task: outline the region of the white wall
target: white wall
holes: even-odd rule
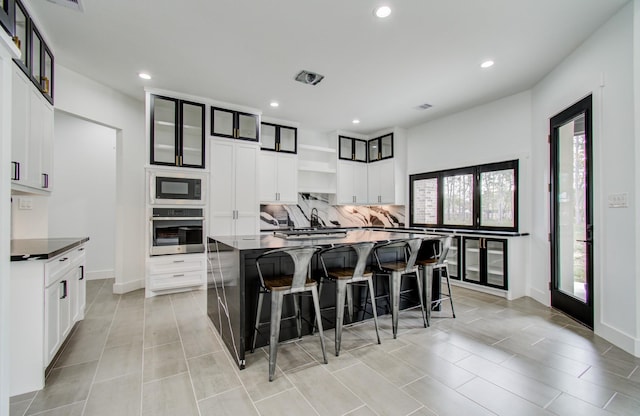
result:
[[[144,166],[146,162],[145,127],[145,119],[144,102],[129,97],[60,65],[56,65],[56,108],[63,111],[112,128],[117,129],[116,174],[116,228],[115,277],[114,292],[122,293],[144,287],[144,263],[145,255],[144,244],[145,192],[144,187],[145,179]]]
[[[90,240],[87,246],[86,271],[88,279],[110,278],[115,276],[116,182],[116,130],[75,117],[60,111],[55,111],[55,134],[53,182],[54,189],[49,200],[48,221],[49,237],[89,236]]]
[[[635,230],[637,203],[636,145],[639,133],[634,130],[634,25],[634,5],[632,1],[593,35],[533,89],[533,160],[535,171],[544,173],[533,177],[534,202],[531,208],[533,219],[531,255],[533,267],[532,296],[548,304],[549,252],[547,238],[549,220],[548,197],[542,192],[548,182],[549,160],[548,146],[543,141],[549,131],[549,118],[588,94],[593,93],[594,245],[594,331],[639,356],[640,346],[638,336],[639,304],[637,267],[635,254],[638,235]],[[608,208],[607,195],[628,192],[630,208]]]
[[[640,151],[636,144],[640,139],[640,94],[638,86],[640,67],[640,0],[634,0],[597,31],[531,90],[409,129],[408,170],[409,174],[517,158],[521,159],[520,194],[520,232],[530,232],[526,272],[527,294],[544,304],[549,305],[550,262],[548,236],[549,230],[549,151],[547,139],[550,118],[588,94],[593,93],[594,163],[594,254],[595,332],[640,357],[640,267],[636,259],[640,245],[638,194],[635,189],[640,189],[640,173],[635,166],[640,160]],[[629,193],[630,207],[625,209],[608,208],[607,195],[624,192]]]

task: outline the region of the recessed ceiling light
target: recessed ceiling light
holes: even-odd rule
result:
[[[353,119],[352,122],[354,124],[359,124],[360,122],[360,120],[358,119]]]
[[[151,78],[151,76],[147,73],[140,72],[138,75],[141,79],[148,80],[152,79]]]
[[[391,8],[387,6],[382,6],[375,9],[375,15],[380,18],[384,18],[388,17],[391,13]]]
[[[270,104],[271,107],[279,107],[279,103],[275,101],[271,101]]]
[[[488,68],[494,65],[494,61],[490,60],[486,60],[488,61],[484,61],[480,66],[484,69]]]

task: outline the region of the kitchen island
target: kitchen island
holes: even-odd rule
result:
[[[342,233],[331,234],[326,232],[305,236],[295,232],[292,236],[268,234],[247,236],[213,236],[208,238],[208,270],[207,313],[220,334],[226,346],[241,370],[245,365],[245,353],[250,346],[256,312],[259,281],[255,260],[261,253],[273,249],[311,245],[325,247],[366,241],[383,242],[418,237],[424,239],[428,246],[438,242],[442,236],[432,234],[356,229],[352,229]],[[324,288],[320,302],[323,312],[325,330],[334,327],[335,295],[333,285],[328,285]],[[301,302],[301,311],[303,318],[303,334],[310,333],[312,324],[314,318],[309,300],[305,299]],[[286,272],[291,266],[287,255],[275,257],[269,268],[269,273],[274,275]],[[295,322],[289,322],[283,319],[280,340],[291,339],[297,336]],[[328,261],[343,264],[351,260],[352,252],[348,251],[335,253]],[[401,302],[401,308],[416,306],[419,302],[416,290],[409,292],[409,298]],[[311,264],[312,277],[318,278],[322,269],[316,255]],[[258,337],[256,346],[266,345],[268,338],[268,330],[264,329]],[[354,292],[354,304],[364,306],[364,296]],[[292,306],[286,302],[282,317],[291,316]],[[265,300],[263,308],[263,321],[269,312],[269,301]],[[379,313],[385,312],[386,302],[379,302],[377,305]],[[387,255],[398,258],[404,254],[399,251]],[[363,313],[355,320],[361,320],[372,315]],[[403,290],[412,289],[411,285],[403,286]]]

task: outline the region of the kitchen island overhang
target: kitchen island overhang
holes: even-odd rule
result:
[[[432,245],[439,242],[442,236],[436,234],[358,229],[352,229],[331,239],[324,235],[320,238],[288,239],[269,234],[237,236],[212,236],[208,237],[207,298],[207,314],[218,331],[224,343],[241,370],[245,367],[245,354],[250,347],[256,313],[259,279],[254,260],[265,251],[280,248],[305,246],[310,245],[323,247],[367,241],[380,243],[410,238],[421,238]],[[334,328],[335,293],[332,286],[327,286],[320,299],[321,307],[328,315],[323,314],[325,329]],[[303,317],[303,335],[311,332],[314,319],[310,300],[303,298],[301,304],[301,313]],[[268,274],[286,274],[293,266],[286,255],[274,259],[268,266]],[[298,337],[295,323],[283,320],[280,341]],[[401,303],[401,309],[419,305],[419,300],[409,281],[406,287],[410,296]],[[349,249],[337,253],[331,259],[339,265],[343,265],[354,260]],[[321,272],[321,266],[316,255],[311,264],[311,276],[317,279]],[[257,347],[266,345],[268,341],[268,330],[264,328],[257,338]],[[293,308],[289,301],[284,304],[283,317],[293,315]],[[354,301],[356,305],[364,302],[364,296],[354,292]],[[265,300],[261,314],[269,314],[269,301]],[[378,313],[385,309],[386,303],[378,304]],[[405,255],[401,252],[388,254],[398,258]],[[363,320],[367,314],[363,313],[357,320]]]

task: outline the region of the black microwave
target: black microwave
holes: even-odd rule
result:
[[[203,187],[205,182],[204,178],[198,175],[176,174],[155,173],[151,175],[151,204],[181,204],[204,205],[204,193]]]

